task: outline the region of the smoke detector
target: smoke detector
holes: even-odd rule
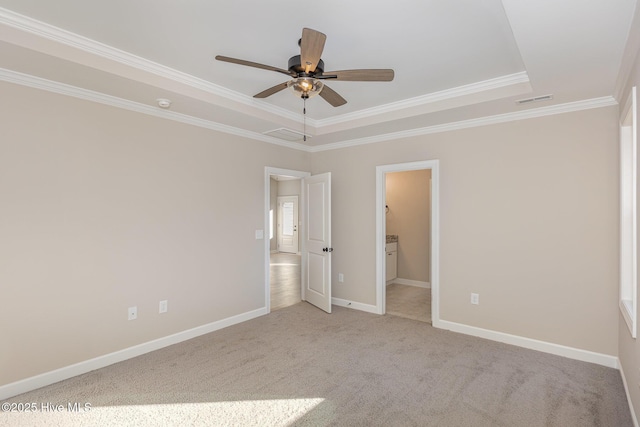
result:
[[[161,98],[156,100],[159,107],[164,109],[168,109],[171,105],[171,101],[167,99]]]

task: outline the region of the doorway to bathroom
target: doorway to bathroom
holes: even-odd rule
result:
[[[431,323],[431,316],[430,254],[431,238],[430,222],[431,212],[431,169],[421,169],[408,171],[390,172],[385,174],[385,211],[386,293],[386,313],[398,316]]]
[[[376,211],[377,291],[376,300],[378,312],[382,314],[387,313],[432,323],[436,327],[439,321],[439,160],[424,161],[392,165],[377,166],[376,171]]]

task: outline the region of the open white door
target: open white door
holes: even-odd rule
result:
[[[306,198],[305,215],[306,219],[305,248],[303,256],[303,261],[306,267],[306,273],[304,279],[304,293],[303,298],[310,303],[331,314],[331,254],[332,250],[331,245],[331,173],[326,173],[305,178],[304,182]]]

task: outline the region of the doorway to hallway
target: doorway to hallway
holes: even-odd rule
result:
[[[281,173],[269,175],[269,220],[268,285],[269,307],[271,311],[292,305],[302,300],[302,279],[301,258],[299,237],[300,233],[299,210],[299,201],[302,197],[302,176]]]
[[[265,309],[271,311],[271,254],[278,251],[274,232],[276,224],[277,197],[292,194],[282,194],[281,190],[284,183],[294,181],[298,192],[300,215],[297,229],[299,233],[300,275],[300,298],[326,312],[331,313],[332,300],[331,293],[331,233],[331,172],[313,175],[308,172],[265,167],[265,201],[264,222],[269,238],[264,240],[265,256]],[[260,230],[256,230],[256,239],[264,234]]]

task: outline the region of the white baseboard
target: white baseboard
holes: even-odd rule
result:
[[[338,306],[354,309],[374,314],[378,314],[377,307],[374,305],[365,304],[346,300],[337,298],[332,298],[332,304]]]
[[[258,317],[268,314],[268,310],[264,307],[194,328],[144,343],[58,369],[15,382],[0,386],[0,400],[2,400],[79,375],[98,369],[153,351],[175,344]]]
[[[412,280],[409,279],[397,278],[392,281],[392,282],[398,284],[411,286],[430,289],[432,287],[431,286],[429,282]]]
[[[573,359],[597,364],[616,369],[620,369],[618,358],[614,356],[542,341],[490,330],[480,328],[448,321],[439,320],[433,323],[435,327],[500,342],[539,351],[557,355]]]
[[[640,427],[638,422],[629,391],[628,384],[626,377],[623,370],[622,365],[618,359],[618,363],[620,367],[619,369],[625,390],[631,414],[632,420],[634,424],[634,427]]]

